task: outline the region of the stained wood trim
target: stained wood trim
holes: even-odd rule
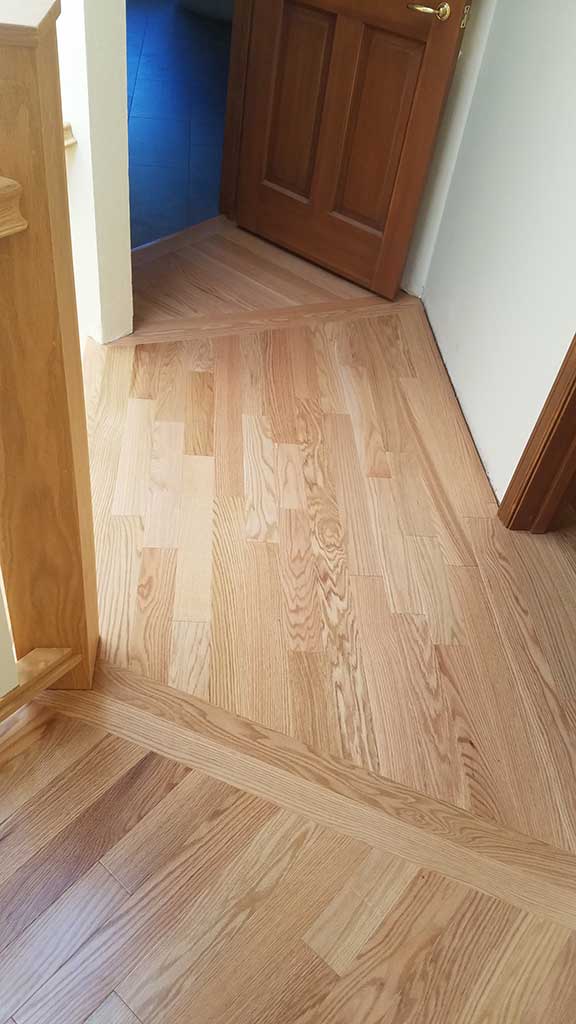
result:
[[[31,701],[42,691],[60,680],[80,664],[81,656],[68,648],[36,648],[16,663],[17,675],[17,686],[0,699],[0,722],[6,719],[20,708]]]
[[[20,200],[22,193],[22,186],[16,181],[10,178],[0,177],[0,238],[7,237],[25,230],[29,226],[20,209]]]
[[[576,928],[576,856],[423,794],[345,762],[320,754],[287,736],[245,720],[197,698],[170,690],[126,671],[100,665],[94,690],[82,693],[46,692],[38,700],[59,713],[106,728],[109,732],[245,790],[329,828],[448,877],[568,927]]]
[[[228,85],[220,202],[220,210],[231,218],[235,218],[244,114],[245,97],[254,0],[235,0]]]
[[[500,520],[510,529],[544,533],[549,529],[576,477],[576,336],[570,347],[503,500],[499,512]]]

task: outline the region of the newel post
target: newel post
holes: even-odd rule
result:
[[[19,4],[0,0],[0,175],[10,183],[4,185],[4,225],[14,221],[17,230],[0,233],[0,558],[17,657],[22,658],[35,648],[70,648],[81,655],[81,662],[58,683],[61,687],[90,688],[98,640],[95,560],[86,425],[71,248],[55,22],[60,4],[39,0]]]

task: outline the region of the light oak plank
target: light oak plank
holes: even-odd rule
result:
[[[96,864],[92,869],[70,888],[15,941],[6,947],[0,955],[0,1017],[16,1012],[106,920],[127,898],[127,892],[100,864]]]
[[[277,475],[277,490],[281,509],[306,509],[306,498],[302,464],[302,457],[299,446],[295,444],[279,444],[277,451],[276,471]]]
[[[416,876],[418,870],[415,865],[390,857],[384,856],[377,850],[368,855],[305,935],[305,942],[341,977],[352,967],[357,957],[383,920]]]
[[[280,517],[279,567],[283,598],[283,622],[288,650],[321,653],[323,649],[321,614],[318,589],[319,585],[316,568],[312,553],[310,523],[307,513],[302,510],[282,510]]]
[[[358,622],[370,703],[373,712],[381,772],[423,793],[466,807],[466,792],[460,753],[457,745],[448,698],[441,687],[427,620],[420,616],[389,614],[383,582],[376,578],[352,577],[351,582]]]
[[[272,543],[278,543],[278,516],[279,510],[276,477],[277,447],[272,439],[270,425],[267,418],[243,415],[244,471],[246,503],[245,508],[246,536],[248,540]]]
[[[175,549],[144,548],[142,552],[130,651],[129,667],[135,671],[142,672],[166,685],[169,680],[170,648],[170,627],[174,610],[177,555]]]
[[[99,930],[79,948],[18,1012],[18,1024],[47,1024],[61,1017],[69,1024],[82,1024],[85,1019],[137,964],[153,942],[159,943],[165,934],[177,926],[190,900],[207,886],[214,883],[218,873],[224,871],[240,849],[265,823],[271,812],[268,805],[239,796],[220,824],[220,830],[212,830],[211,843],[202,847],[197,842],[184,849],[178,859],[146,883],[117,910]],[[197,822],[197,829],[205,828],[205,822]]]
[[[152,446],[148,492],[148,498],[145,521],[144,546],[148,548],[169,548],[177,546],[180,523],[180,504],[181,500],[184,439],[184,425],[180,422],[154,422],[152,433]]]
[[[75,764],[104,738],[103,730],[67,721],[33,703],[11,716],[10,720],[0,726],[0,822],[5,821],[58,776],[71,770]]]
[[[15,940],[71,886],[83,876],[113,844],[131,830],[141,817],[146,816],[188,773],[185,766],[144,751],[142,759],[126,769],[100,792],[96,789],[94,799],[76,811],[72,808],[69,818],[47,843],[36,849],[31,847],[28,857],[0,888],[0,934],[5,945]],[[84,768],[82,763],[77,769],[80,777]],[[87,771],[86,784],[90,787],[90,775]],[[108,751],[102,746],[103,755]]]
[[[450,805],[419,794],[389,779],[380,778],[356,766],[313,753],[298,742],[185,695],[172,696],[172,692],[109,668],[99,678],[98,689],[88,693],[47,693],[37,699],[59,711],[97,725],[103,720],[123,737],[138,736],[146,745],[222,780],[234,777],[235,784],[339,832],[358,838],[377,849],[405,859],[567,927],[575,927],[576,859],[572,854]]]
[[[82,762],[82,771],[58,777],[0,827],[3,855],[0,865],[0,885],[8,880],[34,854],[46,847],[51,840],[113,784],[121,775],[143,759],[146,753],[134,744],[120,741],[114,737],[108,737],[89,752]]]
[[[350,418],[346,416],[336,415],[327,415],[324,420],[324,429],[330,463],[334,478],[338,505],[345,536],[345,542],[349,571],[355,575],[380,575],[382,570],[371,519],[368,495],[365,481],[362,474]]]
[[[169,685],[177,690],[181,690],[205,699],[209,698],[211,629],[209,622],[174,621],[172,628],[172,648],[170,666]]]
[[[180,942],[184,971],[176,979],[177,983],[160,989],[161,1001],[156,998],[157,986],[146,982],[153,964],[162,979],[165,975],[162,962],[157,962],[153,952],[148,961],[148,971],[139,972],[132,986],[127,979],[126,998],[140,1015],[157,1022],[165,1018],[184,1019],[193,1011],[202,1019],[213,1022],[225,1016],[234,1021],[262,1019],[264,1013],[272,1020],[286,997],[286,979],[278,965],[280,957],[292,962],[297,937],[322,908],[347,874],[365,854],[362,844],[317,829],[304,822],[294,822],[282,815],[279,823],[285,827],[268,837],[264,828],[261,833],[262,850],[255,851],[229,875],[231,892],[225,885],[222,906],[213,906],[213,894],[218,900],[219,892],[207,894],[194,919],[207,918],[208,934],[200,932],[196,943],[190,941],[190,923]],[[230,932],[224,951],[213,947],[209,940],[225,928]],[[170,967],[174,959],[168,945],[163,960]],[[320,963],[319,979],[331,976]],[[298,984],[298,977],[291,970],[289,976],[293,986]],[[236,981],[239,975],[244,979],[241,987]]]
[[[332,684],[336,698],[341,731],[342,749],[347,759],[377,771],[379,762],[372,715],[359,643],[358,631],[344,549],[344,535],[323,436],[323,416],[318,406],[310,402],[299,402],[299,428],[302,439],[303,465],[307,502],[311,523],[312,550],[315,558],[323,623],[323,643],[330,662]]]
[[[330,665],[326,655],[297,651],[289,651],[288,658],[290,681],[290,688],[292,735],[316,751],[324,751],[336,757],[342,757],[340,729],[335,696],[331,681]]]
[[[133,894],[149,879],[156,876],[168,865],[174,862],[188,845],[192,846],[210,833],[210,825],[212,816],[232,814],[238,800],[238,792],[227,785],[199,773],[192,771],[128,831],[103,854],[102,863],[129,893]]]
[[[99,610],[101,635],[99,653],[103,660],[122,667],[129,667],[131,648],[137,604],[137,590],[140,573],[142,551],[144,546],[144,521],[141,517],[111,516],[102,535],[98,548],[99,594]]]
[[[347,409],[351,417],[362,470],[364,476],[386,478],[391,477],[390,458],[385,446],[370,385],[369,373],[367,367],[359,365],[345,366],[341,367],[341,375],[345,389]]]
[[[211,615],[213,516],[212,504],[194,497],[182,496],[181,505],[181,518],[179,540],[176,562],[173,605],[169,612],[175,621],[186,622],[209,622]]]
[[[85,1024],[140,1024],[135,1016],[131,1011],[116,993],[112,992],[104,1001],[86,1020]]]
[[[247,658],[247,639],[245,626],[246,580],[248,573],[248,549],[244,534],[244,500],[239,498],[216,498],[214,504],[214,535],[211,622],[212,626],[211,651],[210,701],[237,713],[245,678]]]
[[[242,390],[242,410],[246,415],[257,416],[262,416],[264,412],[264,340],[262,334],[247,334],[240,337],[242,376],[241,386]]]
[[[242,423],[242,363],[239,339],[235,336],[215,341],[215,358],[214,379],[215,399],[214,422],[214,444],[216,483],[216,493],[218,497],[244,497],[243,446]]]
[[[188,455],[209,456],[214,455],[214,385],[213,374],[205,372],[193,372],[187,374],[186,381],[184,452]]]
[[[114,498],[112,505],[112,515],[145,516],[147,511],[149,479],[152,449],[152,429],[154,404],[151,400],[139,399],[128,399],[126,421],[123,431]]]
[[[269,421],[273,440],[279,443],[294,443],[298,441],[296,396],[289,347],[289,332],[274,330],[266,333],[264,340],[264,408]]]

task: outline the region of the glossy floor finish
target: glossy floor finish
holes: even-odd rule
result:
[[[0,867],[0,1020],[26,1024],[156,1024],[227,1022],[284,1024],[364,1024],[383,1021],[401,1024],[479,1024],[486,1021],[562,1024],[571,1020],[576,990],[574,933],[569,927],[495,897],[346,832],[336,819],[335,828],[243,789],[131,741],[43,708],[27,712],[8,730],[1,747],[0,836],[4,853]]]
[[[407,297],[390,305],[216,219],[188,238],[186,246],[135,267],[138,344],[101,351],[91,421],[104,661],[189,693],[393,780],[569,850],[576,850],[575,736],[576,550],[573,530],[539,538],[505,532],[495,517],[495,502],[419,303]]]
[[[230,40],[230,24],[201,16],[187,9],[176,0],[127,0],[127,19],[130,189],[132,246],[139,246],[216,215],[218,210]]]
[[[217,219],[135,256],[136,335],[117,345],[87,347],[85,368],[97,547],[102,641],[93,691],[47,691],[0,730],[0,1024],[375,1024],[572,1024],[576,999],[576,849],[575,768],[576,534],[570,524],[543,538],[509,534],[495,519],[495,504],[420,305],[407,295],[389,304]]]

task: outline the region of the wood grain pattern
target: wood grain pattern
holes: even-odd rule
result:
[[[440,802],[342,761],[318,755],[304,745],[187,696],[174,693],[120,671],[101,671],[97,692],[84,694],[50,693],[38,698],[55,710],[97,724],[104,720],[123,738],[137,735],[152,747],[224,782],[234,774],[235,784],[290,811],[303,814],[324,826],[357,838],[382,851],[407,860],[502,899],[523,910],[536,913],[568,928],[575,925],[576,860],[573,855],[444,802]]]
[[[81,655],[69,649],[35,649],[16,663],[16,686],[0,697],[0,722],[8,718],[21,707],[29,702],[41,691],[57,682],[62,683],[77,667],[81,661]]]
[[[22,210],[29,227],[1,238],[5,300],[0,311],[3,392],[11,397],[0,404],[0,560],[17,659],[40,647],[70,647],[82,657],[62,685],[70,687],[90,687],[98,642],[95,554],[85,410],[72,261],[55,20],[60,6],[37,1],[23,7],[6,0],[0,20],[0,59],[4,81],[11,83],[0,96],[0,144],[3,166],[22,188]],[[7,198],[16,194],[10,185]]]
[[[576,996],[576,807],[574,801],[576,533],[568,520],[556,536],[511,535],[497,523],[494,501],[417,301],[375,307],[346,283],[219,221],[136,258],[152,342],[89,354],[86,368],[103,638],[95,690],[83,694],[49,690],[0,727],[0,904],[1,1024],[137,1024],[221,1023],[446,1024],[453,1021],[568,1024]],[[191,449],[206,452],[213,417],[214,454],[185,454],[187,423]]]
[[[16,234],[27,229],[28,223],[20,210],[20,200],[22,192],[22,186],[12,179],[0,176],[0,238]]]
[[[169,745],[179,760],[200,761],[213,774],[230,773],[234,786],[141,749],[139,755],[126,739],[102,739],[100,757],[81,756],[74,781],[67,777],[66,816],[60,815],[51,843],[42,847],[44,885],[38,885],[37,858],[28,848],[14,880],[27,880],[13,889],[14,906],[1,955],[2,1023],[41,1024],[63,1019],[72,1024],[134,1024],[140,1020],[177,1024],[198,1010],[203,1020],[252,1024],[256,1021],[427,1021],[544,1020],[566,1024],[575,998],[574,857],[365,773],[206,705],[175,694],[166,702],[156,685],[103,669],[97,690],[86,694],[54,693],[42,699],[69,714],[68,737],[87,729],[73,717],[102,712],[115,729],[130,730],[130,720],[151,745]],[[37,812],[57,795],[50,782],[27,802],[25,781],[17,825],[38,842]],[[59,887],[55,886],[62,845],[85,852]],[[50,746],[32,748],[39,778]],[[105,765],[106,782],[93,792],[94,770]],[[35,916],[25,900],[35,892]],[[346,801],[354,813],[346,823]]]
[[[247,330],[231,334],[215,314],[206,337],[193,335],[193,316],[156,322],[155,344],[111,348],[97,367],[91,410],[104,658],[122,668],[132,664],[173,689],[182,689],[426,793],[570,850],[576,850],[576,811],[572,794],[574,730],[573,665],[576,577],[574,532],[538,540],[495,532],[495,502],[418,301],[363,306],[351,286],[219,220],[200,239],[184,241],[187,267],[202,246],[204,272],[221,254],[240,277],[250,276],[285,299],[281,321],[272,307],[241,311]],[[131,427],[130,402],[152,403],[150,468],[143,482],[165,513],[145,520],[157,547],[154,591],[152,641],[143,641],[147,611],[137,593],[143,545],[138,516],[110,515],[111,494]],[[176,384],[190,373],[213,381],[215,455],[183,455],[180,496],[175,485],[186,403]],[[147,262],[148,302],[163,301],[164,271]],[[332,316],[305,321],[315,287],[320,301],[333,294]],[[225,300],[221,272],[212,278],[212,294]],[[187,286],[181,276],[171,287],[172,303]],[[137,464],[122,489],[135,494]],[[259,301],[252,286],[243,293],[247,304]],[[181,515],[178,537],[172,527],[178,502]],[[112,454],[111,463],[101,457],[104,443]]]

